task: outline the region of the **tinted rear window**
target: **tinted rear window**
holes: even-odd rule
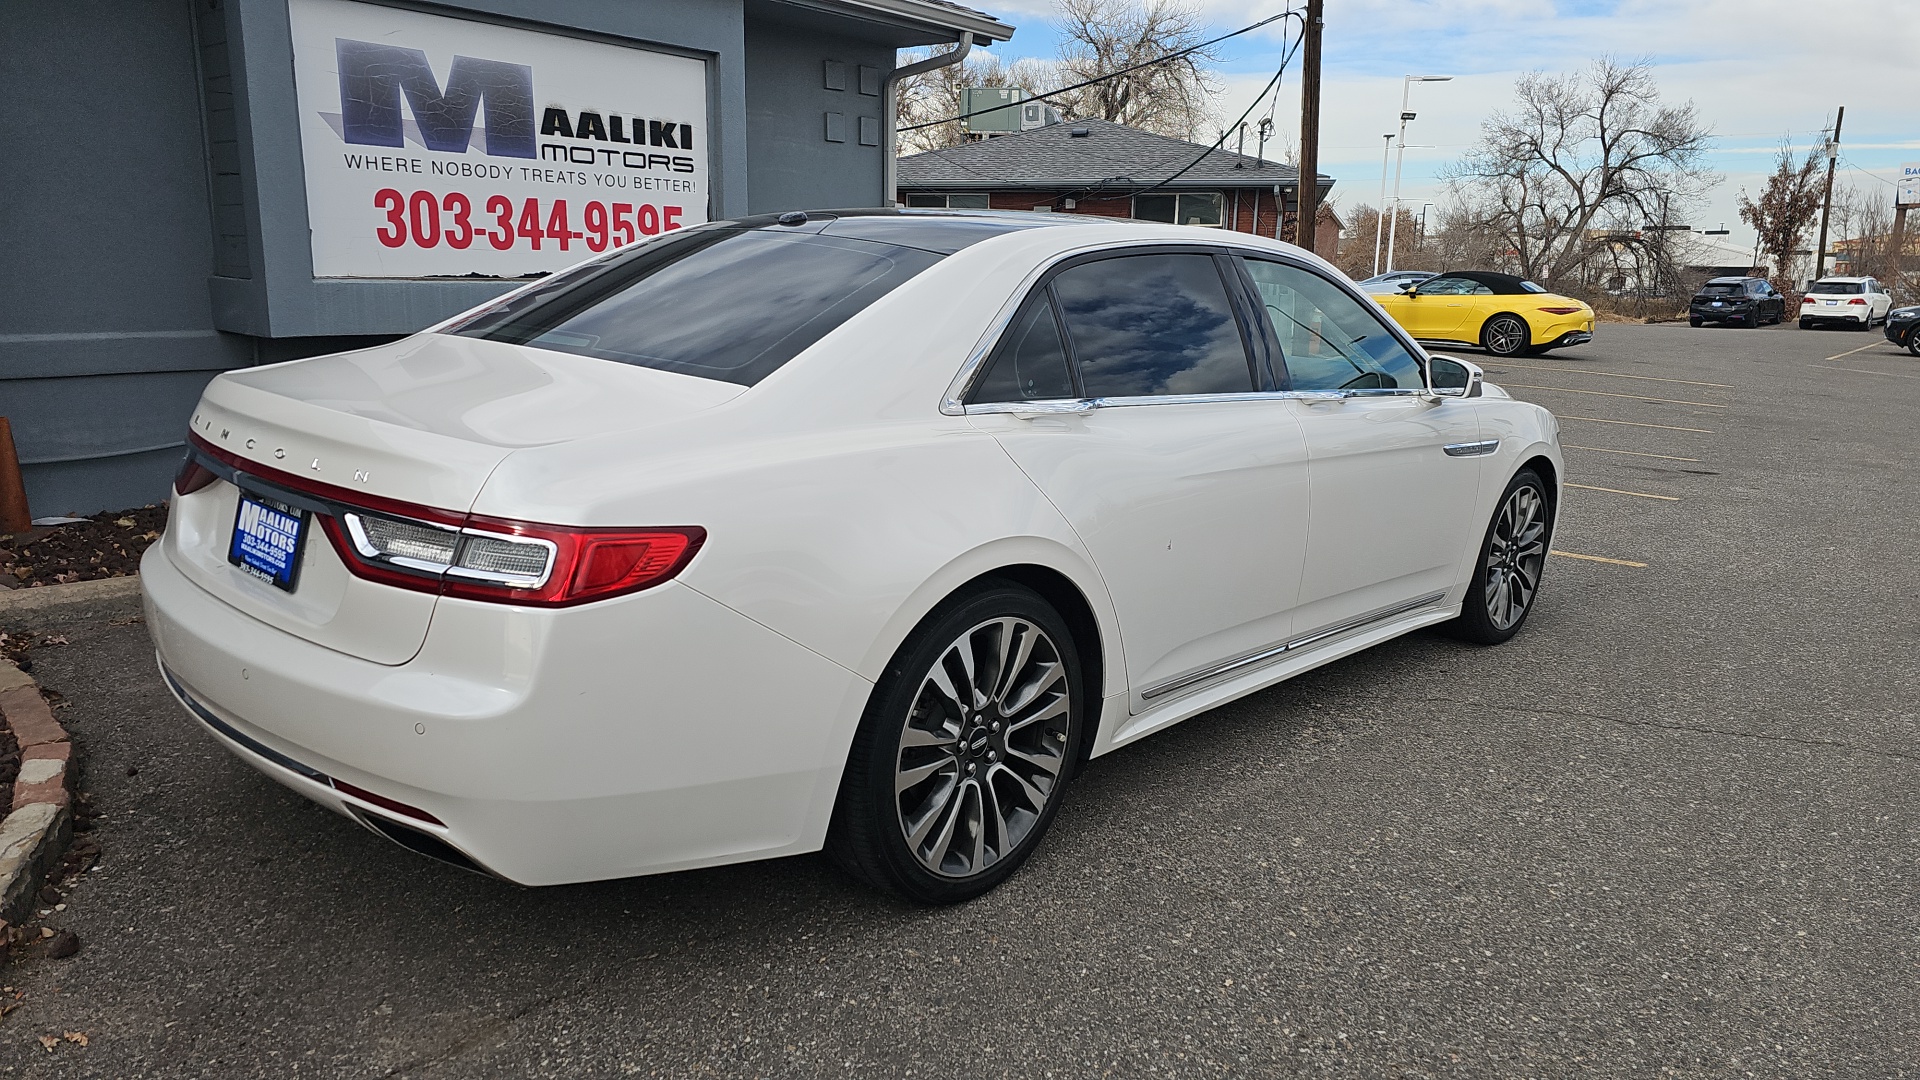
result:
[[[1863,283],[1858,282],[1824,280],[1816,282],[1809,292],[1834,295],[1839,294],[1857,294],[1863,292]]]
[[[784,230],[711,228],[694,230],[642,246],[629,254],[567,271],[546,285],[484,309],[451,328],[450,333],[514,343],[752,386],[887,293],[939,261],[938,254],[883,243]]]
[[[1711,282],[1702,287],[1702,293],[1708,295],[1744,295],[1744,284],[1740,282],[1720,283]]]

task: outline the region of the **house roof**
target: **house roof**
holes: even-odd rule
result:
[[[957,41],[962,32],[972,32],[976,44],[988,45],[1010,39],[1016,28],[987,13],[946,0],[746,0],[750,15],[757,11],[778,21],[815,29],[860,28],[860,36],[871,36],[878,27],[891,28],[880,36],[898,47]]]
[[[1053,124],[1023,132],[901,158],[897,168],[901,190],[948,189],[991,190],[1044,189],[1102,189],[1121,194],[1162,183],[1170,190],[1217,189],[1227,187],[1293,186],[1298,180],[1295,167],[1223,150],[1211,150],[1201,145],[1102,120],[1088,119]],[[1204,158],[1173,180],[1167,180],[1206,151]],[[1332,178],[1319,174],[1319,187],[1331,187]]]

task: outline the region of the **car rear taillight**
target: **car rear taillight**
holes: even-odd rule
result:
[[[689,527],[626,529],[574,528],[475,516],[460,528],[423,520],[348,510],[339,515],[337,526],[322,519],[357,575],[405,588],[467,599],[551,607],[570,606],[643,590],[673,578],[691,559],[705,538],[704,528]]]
[[[173,490],[180,495],[188,495],[203,489],[217,479],[217,475],[201,464],[190,451],[175,475]]]
[[[1810,305],[1814,305],[1816,302],[1814,298],[1810,296],[1803,298],[1802,302],[1803,306]]]
[[[1575,314],[1579,312],[1582,308],[1576,307],[1559,306],[1561,307],[1543,307],[1538,310],[1543,312],[1558,315],[1566,315]]]
[[[1866,301],[1862,298],[1856,297],[1847,301],[1851,305],[1865,305]]]
[[[670,581],[695,557],[707,535],[699,526],[615,528],[561,526],[445,511],[341,488],[254,463],[192,436],[193,445],[212,459],[271,484],[312,497],[332,513],[315,512],[315,519],[351,572],[359,577],[410,590],[475,600],[544,607],[572,606],[640,591]]]

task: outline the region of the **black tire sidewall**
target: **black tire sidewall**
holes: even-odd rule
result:
[[[1548,514],[1546,540],[1550,545],[1557,516],[1556,505],[1543,479],[1530,466],[1517,471],[1495,502],[1483,534],[1482,542],[1475,550],[1475,564],[1463,602],[1461,614],[1451,625],[1456,635],[1466,640],[1485,645],[1499,644],[1511,639],[1524,627],[1538,601],[1538,587],[1521,617],[1512,627],[1502,630],[1494,626],[1486,610],[1487,559],[1499,513],[1519,487],[1531,485],[1539,492]],[[1542,588],[1545,579],[1543,559]]]
[[[951,599],[928,616],[896,653],[871,695],[855,737],[830,830],[829,852],[845,868],[874,885],[888,889],[916,902],[932,905],[958,903],[986,893],[1015,872],[1040,844],[1062,803],[1087,737],[1088,691],[1078,645],[1064,619],[1038,593],[1012,582],[991,581]],[[1072,696],[1068,744],[1060,781],[1049,797],[1040,818],[1018,849],[979,875],[963,879],[941,877],[924,868],[909,849],[898,825],[894,786],[900,732],[924,674],[958,636],[979,623],[1010,615],[1034,622],[1052,638],[1064,660]]]

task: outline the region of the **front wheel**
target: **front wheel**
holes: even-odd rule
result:
[[[1523,319],[1514,314],[1501,314],[1493,317],[1484,325],[1481,336],[1482,347],[1490,354],[1504,358],[1515,357],[1526,351],[1531,345],[1529,328]]]
[[[1509,483],[1489,524],[1460,615],[1451,625],[1456,635],[1466,640],[1487,645],[1504,643],[1517,633],[1526,620],[1538,591],[1547,555],[1552,522],[1552,506],[1545,483],[1536,472],[1529,468],[1520,470]]]
[[[1920,358],[1920,325],[1908,330],[1906,345],[1909,353]]]
[[[1056,812],[1080,751],[1086,695],[1076,645],[1063,618],[1038,594],[1011,583],[991,585],[939,611],[903,645],[876,686],[854,740],[828,837],[827,853],[855,878],[925,904],[957,903],[985,893],[1012,874],[1036,847]]]

